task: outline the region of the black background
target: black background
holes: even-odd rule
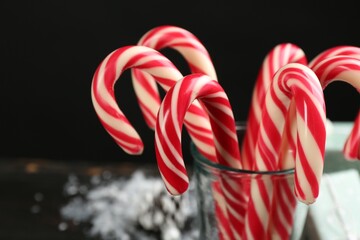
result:
[[[140,156],[128,156],[113,141],[99,122],[92,105],[90,94],[90,87],[93,74],[97,66],[111,51],[123,46],[136,44],[142,35],[152,28],[162,25],[174,25],[185,28],[197,36],[208,50],[215,66],[219,81],[227,93],[233,107],[236,120],[246,120],[253,86],[260,66],[266,54],[277,44],[284,42],[292,42],[303,49],[309,60],[325,49],[339,45],[349,45],[360,46],[360,16],[356,7],[351,3],[341,1],[331,5],[327,2],[312,1],[310,5],[302,1],[292,2],[252,1],[133,1],[1,1],[0,96],[0,158],[44,158],[74,161],[80,160],[109,162],[127,160],[135,162],[154,161],[153,140],[153,132],[146,126],[136,102],[130,79],[130,72],[125,72],[115,87],[117,98],[121,99],[122,109],[143,138],[146,151]],[[344,83],[332,83],[325,91],[328,118],[335,121],[353,121],[359,107],[359,97],[355,89]],[[186,74],[187,69],[182,58],[172,51],[162,51]],[[185,132],[184,137],[184,153],[188,161],[188,140]]]

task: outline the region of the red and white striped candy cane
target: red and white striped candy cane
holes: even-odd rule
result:
[[[183,120],[189,105],[196,99],[199,99],[203,104],[210,117],[210,122],[213,130],[216,153],[219,163],[228,166],[239,169],[241,168],[241,159],[236,132],[236,127],[233,114],[232,109],[226,94],[218,82],[203,74],[191,74],[178,81],[166,94],[160,107],[158,114],[155,135],[155,150],[159,169],[162,177],[168,190],[171,194],[181,194],[188,189],[188,178],[182,155],[181,136]],[[221,178],[221,187],[225,197],[229,220],[235,239],[239,237],[240,229],[238,223],[243,221],[244,208],[239,209],[243,200],[242,194],[237,183],[233,181],[229,178],[225,179]]]
[[[331,83],[335,81],[342,81],[347,83],[351,85],[360,93],[360,58],[356,58],[348,56],[335,56],[333,57],[329,57],[319,62],[312,68],[318,77],[323,88],[324,89]],[[345,143],[343,150],[344,155],[348,160],[355,159],[360,159],[358,155],[359,151],[360,133],[358,129],[360,110],[357,117],[354,122],[354,126],[350,134]]]
[[[114,85],[122,73],[127,69],[136,68],[151,74],[166,92],[178,80],[183,77],[176,67],[164,56],[159,52],[153,49],[142,46],[125,46],[114,51],[107,56],[98,67],[94,75],[91,89],[93,105],[98,116],[104,127],[120,147],[126,152],[130,154],[141,154],[143,150],[143,144],[139,136],[117,104],[114,92]],[[196,100],[189,109],[189,114],[186,115],[185,123],[188,129],[190,129],[189,133],[195,144],[200,149],[205,147],[201,143],[204,138],[211,139],[212,135],[211,129],[204,129],[201,124],[207,125],[208,117],[206,113]]]
[[[209,54],[207,50],[196,36],[187,30],[176,26],[166,25],[153,28],[145,34],[137,44],[140,45],[150,47],[159,51],[166,48],[170,48],[181,54],[187,62],[192,73],[202,73],[210,76],[212,79],[217,80],[216,72]],[[160,96],[156,86],[156,82],[151,75],[137,69],[132,69],[132,76],[133,84],[138,101],[148,126],[151,128],[155,128],[156,116],[160,104]],[[214,186],[213,191],[215,201],[217,218],[219,222],[219,239],[231,239],[231,234],[228,230],[228,222],[225,218],[227,217],[227,213],[222,211],[225,209],[222,207],[223,197],[221,192],[221,188]],[[208,152],[207,157],[211,160],[216,161],[215,150],[213,146],[212,140],[204,138],[205,142],[202,153]],[[206,129],[211,129],[210,122],[202,123],[202,127]]]
[[[356,88],[359,86],[360,76],[354,72],[345,74],[348,77],[340,76],[346,71],[359,71],[359,66],[358,61],[350,57],[360,58],[360,48],[351,46],[338,46],[324,51],[315,58],[309,64],[315,72],[319,79],[323,88],[324,89],[330,82],[338,80],[347,81]],[[296,113],[295,106],[290,106],[288,113],[282,140],[281,152],[279,158],[279,169],[287,169],[295,167],[296,147],[296,120],[295,122]],[[291,229],[285,226],[290,226],[288,221],[283,221],[284,217],[280,217],[284,212],[284,205],[275,208],[271,216],[273,222],[274,228],[269,228],[270,234],[285,237]],[[359,130],[355,131],[356,125],[355,121],[355,125],[344,146],[343,152],[345,157],[349,159],[355,158],[359,149],[358,145],[360,141]],[[280,224],[282,220],[285,224]]]
[[[183,56],[188,64],[192,73],[203,73],[209,76],[215,80],[217,80],[216,72],[209,54],[207,50],[196,36],[187,30],[176,26],[166,25],[162,26],[156,27],[145,33],[138,43],[138,45],[146,46],[154,49],[160,51],[163,49],[168,48],[175,50]],[[138,69],[132,69],[132,76],[133,84],[138,101],[146,122],[150,128],[154,129],[155,125],[157,112],[161,102],[160,95],[157,88],[156,83],[152,76]]]
[[[353,46],[347,45],[343,45],[345,46],[338,46],[328,49],[324,51],[318,55],[309,63],[309,67],[312,68],[326,58],[336,56],[347,56],[351,57],[358,58],[360,59],[360,47]],[[345,156],[348,160],[355,159],[360,159],[360,156],[356,157],[356,151],[358,151],[355,146],[359,145],[360,139],[360,133],[356,130],[356,126],[360,125],[359,121],[360,121],[358,116],[357,118],[354,122],[354,127],[351,132],[344,146],[343,152]]]
[[[308,204],[313,202],[318,195],[318,188],[323,168],[323,162],[326,134],[325,124],[326,120],[325,105],[322,87],[318,78],[312,70],[302,64],[290,63],[278,71],[274,77],[273,83],[268,92],[266,98],[260,126],[259,135],[256,150],[256,155],[255,170],[274,170],[278,169],[278,155],[287,112],[291,99],[294,98],[296,107],[297,139],[297,149],[295,167],[295,192],[300,201]]]
[[[229,223],[229,217],[227,209],[227,205],[226,200],[224,196],[223,190],[221,185],[219,181],[214,181],[212,184],[212,191],[211,191],[214,201],[214,210],[216,219],[219,240],[230,240],[234,239],[230,224]]]
[[[298,199],[307,204],[313,203],[318,195],[320,182],[323,170],[326,134],[325,124],[326,122],[325,103],[322,88],[318,79],[313,71],[303,64],[293,63],[289,63],[277,71],[266,96],[261,119],[258,140],[255,149],[255,170],[261,170],[265,171],[278,170],[278,160],[281,141],[287,113],[291,100],[295,98],[297,130],[297,148],[295,168],[295,194]],[[244,232],[248,238],[258,239],[262,239],[266,234],[272,197],[272,182],[262,185],[256,183],[251,185],[251,193],[247,215],[247,219]],[[257,224],[248,220],[254,218],[255,215],[260,220]]]
[[[327,49],[319,54],[315,57],[309,62],[308,67],[312,68],[320,62],[326,58],[330,57],[343,55],[346,56],[350,56],[360,58],[360,48],[355,46],[345,45],[340,45],[342,46],[337,46]]]
[[[209,119],[213,130],[216,153],[219,163],[227,166],[231,166],[235,168],[241,168],[240,158],[240,154],[233,113],[227,97],[223,89],[217,82],[206,75],[200,74],[191,74],[178,81],[166,94],[160,106],[158,114],[155,132],[155,146],[159,169],[169,192],[174,195],[181,194],[187,190],[188,186],[188,178],[182,156],[181,136],[184,117],[193,101],[199,99],[204,104],[205,108],[209,115]]]
[[[285,127],[286,133],[284,133],[282,145],[281,149],[280,164],[280,169],[287,168],[294,168],[294,162],[296,150],[295,151],[296,139],[296,128],[294,120],[294,114],[295,110],[293,106],[290,106],[289,110],[288,119]],[[327,49],[319,54],[315,57],[309,62],[308,67],[312,69],[315,66],[319,64],[319,63],[327,58],[338,56],[347,56],[356,58],[360,58],[360,48],[355,46],[345,45],[340,45],[342,46],[337,46]]]
[[[247,121],[247,129],[242,148],[242,157],[244,168],[249,169],[253,166],[255,145],[257,139],[259,126],[261,118],[261,112],[265,99],[265,95],[268,88],[276,71],[287,63],[296,62],[304,64],[308,64],[305,55],[302,49],[295,45],[290,43],[283,43],[276,46],[268,53],[263,62],[259,73],[255,83],[254,89],[252,94],[252,98]]]
[[[352,129],[344,144],[343,151],[344,157],[349,160],[360,160],[360,112],[359,112],[354,122],[354,124]]]

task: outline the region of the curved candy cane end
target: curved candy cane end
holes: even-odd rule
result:
[[[137,146],[134,148],[130,150],[127,150],[123,148],[124,151],[129,154],[134,155],[142,155],[144,148],[144,147],[142,144],[141,146]],[[118,144],[121,148],[122,146]]]
[[[294,192],[296,199],[302,203],[307,204],[305,205],[310,205],[316,202],[317,196],[314,196],[310,198],[303,198],[298,192],[296,187],[295,186],[295,190]]]
[[[347,146],[350,144],[348,143],[346,143],[343,148],[342,152],[345,159],[349,161],[355,161],[360,160],[360,145],[359,143],[357,147],[353,147],[353,149],[348,149],[351,147]],[[354,150],[355,148],[355,152]],[[356,150],[357,148],[357,152]]]
[[[187,191],[189,187],[189,179],[184,179],[188,181],[177,182],[176,185],[176,187],[170,184],[170,183],[167,178],[163,175],[161,171],[160,170],[160,174],[162,178],[166,189],[169,194],[173,196],[177,196],[181,195]]]

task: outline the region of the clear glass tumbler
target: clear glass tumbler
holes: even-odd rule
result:
[[[230,168],[213,162],[207,159],[197,151],[195,145],[191,143],[191,152],[194,162],[194,177],[196,197],[198,208],[198,221],[200,233],[200,239],[292,239],[302,239],[302,234],[307,213],[307,205],[301,203],[296,200],[293,189],[294,185],[294,169],[268,172],[260,172],[243,170]],[[240,144],[246,130],[246,125],[243,123],[237,123],[238,135]],[[251,235],[252,238],[245,237]]]

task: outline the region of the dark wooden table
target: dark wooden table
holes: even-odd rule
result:
[[[81,161],[62,162],[57,160],[33,159],[0,159],[0,240],[8,240],[13,239],[20,240],[31,239],[38,240],[42,239],[53,240],[61,239],[72,240],[88,239],[84,233],[88,227],[84,225],[72,225],[67,223],[66,231],[62,229],[64,222],[60,213],[60,208],[66,204],[69,199],[64,193],[64,185],[68,180],[69,174],[75,174],[78,178],[88,179],[92,176],[102,174],[104,171],[111,172],[112,176],[128,176],[139,167],[130,163],[97,164]],[[154,172],[157,170],[155,165],[141,166],[148,171]]]

